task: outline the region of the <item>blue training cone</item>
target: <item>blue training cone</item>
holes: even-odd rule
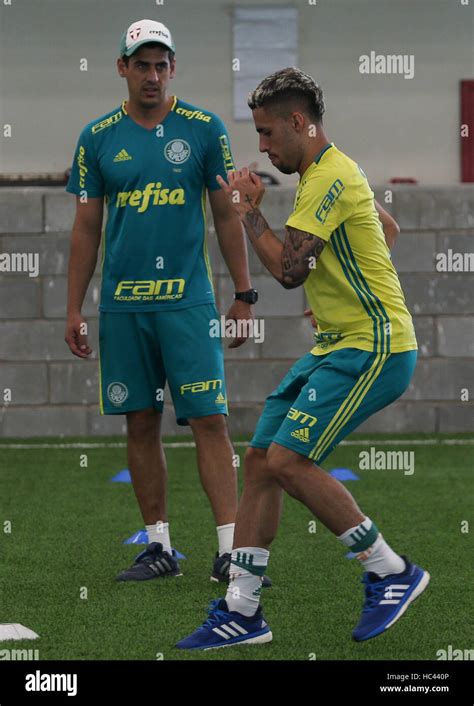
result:
[[[122,470],[118,473],[112,478],[111,477],[111,482],[131,483],[131,479],[130,472],[128,468]]]
[[[361,479],[350,469],[346,468],[335,468],[330,471],[329,474],[330,475],[338,480],[342,481],[351,480],[357,480]]]

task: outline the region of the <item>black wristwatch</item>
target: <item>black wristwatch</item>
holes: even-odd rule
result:
[[[242,292],[236,292],[234,296],[235,299],[245,302],[249,304],[255,304],[258,300],[258,293],[256,289],[252,289]]]

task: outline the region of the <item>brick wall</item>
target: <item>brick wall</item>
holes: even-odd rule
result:
[[[67,265],[70,230],[74,213],[74,198],[59,189],[0,189],[0,253],[24,252],[39,253],[39,277],[31,278],[26,274],[0,273],[0,400],[8,387],[12,392],[12,400],[1,408],[0,431],[1,436],[76,435],[100,435],[123,432],[124,417],[98,415],[97,358],[85,361],[72,357],[64,341]],[[393,204],[385,204],[385,189],[376,189],[376,197],[395,217],[403,229],[393,254],[417,332],[420,356],[413,382],[401,400],[367,421],[359,430],[393,432],[435,432],[474,431],[473,402],[461,400],[461,390],[472,388],[474,377],[474,321],[473,272],[440,273],[436,269],[436,252],[474,252],[474,188],[468,184],[443,188],[408,186],[393,187]],[[265,319],[265,340],[261,345],[250,341],[237,350],[226,351],[228,394],[231,408],[230,425],[233,433],[252,432],[265,399],[295,359],[311,349],[312,329],[302,315],[305,305],[303,289],[285,290],[268,275],[253,252],[249,253],[253,284],[261,293],[256,315]],[[268,189],[262,208],[272,227],[280,230],[292,208],[293,190],[280,187]],[[214,272],[218,306],[223,314],[232,300],[233,288],[210,226],[209,247]],[[84,312],[89,321],[91,346],[97,350],[99,277],[97,272],[88,291]],[[175,425],[172,410],[167,404],[164,421],[165,433],[184,432]]]

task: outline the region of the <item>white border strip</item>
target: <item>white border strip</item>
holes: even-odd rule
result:
[[[337,446],[354,446],[371,445],[375,446],[398,445],[410,446],[417,445],[433,446],[438,445],[470,445],[474,444],[474,438],[460,439],[390,439],[384,440],[362,439],[343,441]],[[52,443],[0,443],[0,449],[14,449],[18,450],[31,449],[89,449],[112,448],[126,448],[127,444],[124,442],[96,442]],[[164,442],[164,448],[195,448],[195,442]],[[233,442],[233,447],[248,447],[250,442],[240,441]]]

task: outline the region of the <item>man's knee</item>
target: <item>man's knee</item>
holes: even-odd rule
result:
[[[128,434],[133,437],[154,434],[159,432],[161,417],[161,413],[152,408],[135,411],[126,413]]]
[[[267,464],[268,472],[277,483],[283,488],[288,490],[291,488],[294,475],[297,470],[297,466],[301,456],[290,450],[277,444],[271,444],[267,453]]]
[[[246,452],[244,460],[244,477],[246,482],[250,482],[261,481],[268,478],[267,459],[266,461],[267,449],[264,449],[249,447]]]
[[[193,433],[197,434],[215,436],[226,436],[228,435],[225,417],[223,414],[215,414],[217,415],[212,415],[201,417],[192,418],[188,419],[190,425]]]

